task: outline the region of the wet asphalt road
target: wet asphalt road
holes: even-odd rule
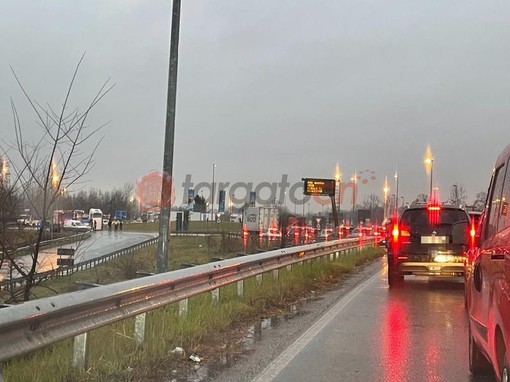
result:
[[[460,279],[445,279],[434,281],[424,278],[406,277],[405,286],[399,290],[388,290],[386,269],[383,261],[380,271],[348,293],[264,370],[254,381],[367,381],[401,382],[414,381],[437,382],[495,381],[492,376],[477,378],[471,377],[468,368],[468,322],[463,300],[464,284]]]
[[[76,249],[75,258],[75,264],[98,257],[102,256],[107,254],[130,246],[158,236],[158,233],[143,233],[119,231],[105,231],[93,232],[91,237],[80,242],[62,246],[63,247]],[[42,272],[51,270],[57,268],[57,247],[42,250],[39,255],[39,265],[36,272]],[[22,258],[25,264],[31,264],[31,258],[29,256]],[[12,277],[16,277],[15,273]]]

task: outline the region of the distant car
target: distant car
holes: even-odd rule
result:
[[[17,220],[17,224],[20,226],[29,225],[31,225],[31,221],[30,216],[26,214],[22,214],[21,216],[20,214]]]
[[[319,236],[324,238],[328,238],[332,236],[334,232],[334,229],[332,228],[325,228],[320,231],[320,235]]]
[[[486,209],[482,215],[475,236],[471,259],[466,279],[466,292],[469,321],[469,369],[473,375],[482,374],[492,370],[498,381],[509,381],[510,372],[509,368],[510,362],[510,214],[508,207],[510,196],[510,145],[508,145],[498,158],[494,167],[487,198]]]
[[[364,233],[362,229],[358,228],[354,228],[349,234],[347,237],[350,238],[356,238],[364,236]]]
[[[406,275],[440,276],[463,276],[465,252],[469,243],[469,217],[466,211],[462,208],[437,204],[424,204],[405,209],[400,215],[397,225],[393,227],[392,234],[387,254],[388,266],[388,283],[390,287],[401,286]]]
[[[70,231],[87,232],[91,230],[91,228],[89,225],[85,224],[80,221],[76,220],[66,220],[63,225],[63,229],[66,230]]]
[[[101,220],[103,221],[103,226],[107,226],[109,222],[109,219],[105,219]]]
[[[482,213],[482,211],[467,211],[472,223],[475,227],[475,228],[477,227],[481,217]]]

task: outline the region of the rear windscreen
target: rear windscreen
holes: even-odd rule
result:
[[[461,210],[451,209],[441,209],[432,212],[425,209],[419,209],[415,210],[408,210],[403,213],[400,225],[410,227],[422,226],[451,225],[455,223],[468,221],[468,218],[465,212]]]

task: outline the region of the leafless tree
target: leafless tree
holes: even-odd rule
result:
[[[475,197],[475,199],[473,203],[473,206],[474,210],[478,211],[482,211],[485,207],[485,205],[487,197],[487,193],[485,192],[478,192]]]
[[[363,199],[362,207],[366,209],[372,210],[378,207],[382,206],[382,202],[380,198],[376,195],[375,194],[371,194],[367,196],[366,196],[364,200]]]
[[[428,195],[426,194],[422,193],[417,195],[417,200],[416,198],[417,203],[426,203],[428,199]]]
[[[0,244],[0,249],[3,253],[4,259],[9,261],[15,274],[25,280],[22,290],[12,291],[11,301],[29,300],[32,290],[39,282],[36,275],[40,258],[41,244],[55,208],[64,190],[68,190],[84,181],[94,164],[94,156],[102,138],[96,139],[97,134],[106,124],[96,127],[91,127],[87,124],[89,115],[95,107],[113,87],[109,80],[105,81],[83,111],[71,107],[71,95],[84,54],[76,66],[62,103],[57,109],[49,105],[43,106],[31,97],[15,71],[11,68],[14,77],[30,109],[34,113],[39,134],[27,133],[15,103],[11,98],[15,141],[11,143],[3,142],[1,149],[10,166],[9,186],[7,194],[14,195],[22,201],[24,208],[29,208],[33,216],[40,222],[36,229],[11,230],[15,234],[4,228]],[[22,264],[19,244],[21,235],[23,244],[28,246]],[[2,208],[6,207],[2,200]]]
[[[456,206],[465,206],[467,201],[467,196],[464,188],[462,185],[458,185],[454,184],[450,189],[450,195],[448,201],[448,203],[453,205]]]

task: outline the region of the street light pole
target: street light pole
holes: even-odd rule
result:
[[[429,200],[432,200],[433,190],[433,174],[434,160],[429,151],[424,161],[425,165],[427,166],[426,168],[430,166],[430,181],[429,196]]]
[[[171,34],[168,83],[167,96],[166,124],[165,129],[163,168],[163,177],[167,176],[172,177],[173,173],[174,138],[175,128],[176,102],[177,80],[178,54],[181,0],[174,0],[172,10]],[[156,273],[162,273],[167,271],[168,265],[168,245],[171,205],[171,186],[168,181],[162,181],[161,199],[164,204],[160,206],[160,219],[156,269]]]
[[[431,163],[430,180],[430,191],[429,198],[432,198],[433,184],[433,172],[434,162],[433,158],[430,159]]]
[[[396,172],[394,178],[395,176],[396,184],[396,200],[395,198],[396,204],[395,206],[396,212],[398,215],[399,199],[398,193],[399,183],[399,177],[398,172]]]
[[[388,180],[386,176],[385,180],[385,184],[383,189],[384,195],[384,204],[383,219],[385,219],[387,218],[388,202],[388,191],[389,193]]]
[[[352,202],[352,206],[351,229],[354,225],[354,220],[355,208],[356,198],[357,180],[357,175],[355,171],[353,179],[352,177],[351,180],[352,182],[353,180],[353,185]]]
[[[341,209],[341,174],[342,176],[339,165],[337,163],[335,174],[336,185],[338,192],[337,199],[337,203],[332,203],[334,209],[333,212],[334,217],[335,221],[335,229],[337,234],[338,234],[339,226],[339,213]],[[334,201],[334,199],[331,200]]]
[[[212,171],[212,177],[211,196],[211,221],[214,221],[214,201],[215,183],[215,164],[213,164]]]

